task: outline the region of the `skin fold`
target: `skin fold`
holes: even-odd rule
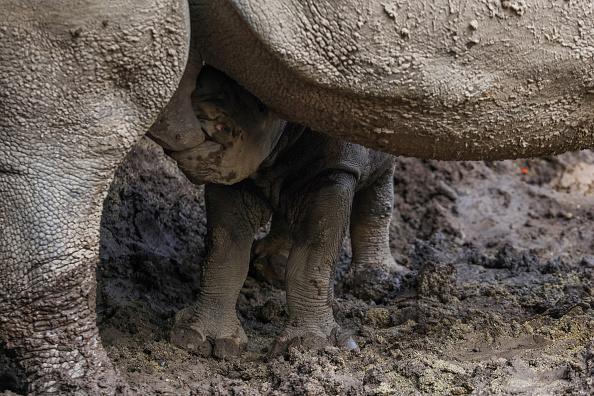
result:
[[[251,249],[255,234],[274,214],[273,233],[270,237],[286,249],[286,284],[289,321],[284,331],[278,338],[272,352],[279,353],[295,342],[304,342],[316,346],[331,343],[355,350],[356,345],[352,338],[345,334],[335,321],[332,312],[334,266],[350,219],[353,248],[353,277],[379,286],[381,280],[388,282],[402,270],[394,261],[390,253],[388,229],[392,213],[394,161],[392,156],[321,134],[299,125],[282,121],[256,98],[223,73],[205,65],[199,76],[193,102],[201,128],[208,137],[205,142],[190,150],[168,153],[177,161],[180,168],[194,183],[208,183],[205,188],[209,253],[202,274],[202,288],[197,302],[178,313],[171,337],[173,343],[192,352],[220,357],[237,354],[245,348],[247,339],[235,312],[237,298],[248,271]],[[268,251],[259,248],[259,256],[282,253],[268,243]]]

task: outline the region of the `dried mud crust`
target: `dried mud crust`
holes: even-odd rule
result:
[[[357,299],[341,282],[351,257],[346,243],[337,271],[335,315],[340,325],[352,331],[361,351],[355,354],[331,346],[314,351],[297,345],[282,356],[269,358],[269,351],[287,318],[282,290],[252,277],[246,281],[238,302],[238,314],[249,339],[248,349],[240,357],[223,360],[197,357],[173,346],[167,338],[176,311],[190,303],[199,289],[197,281],[204,252],[203,237],[205,233],[201,192],[190,185],[150,142],[145,141],[128,157],[108,198],[103,222],[102,263],[98,270],[100,329],[108,354],[138,394],[306,394],[453,395],[476,394],[531,395],[588,395],[594,393],[594,174],[582,171],[594,163],[594,154],[588,151],[532,161],[478,162],[453,163],[399,158],[395,178],[395,209],[391,230],[392,252],[397,262],[413,271],[379,303]]]

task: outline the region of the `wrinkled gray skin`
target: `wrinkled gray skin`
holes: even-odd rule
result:
[[[193,101],[202,130],[207,134],[206,149],[171,153],[191,181],[198,183],[208,182],[205,189],[209,253],[203,269],[200,295],[196,303],[178,313],[171,337],[173,343],[192,352],[220,357],[237,354],[245,348],[247,339],[235,312],[237,298],[248,272],[251,248],[256,232],[274,215],[272,233],[260,244],[259,255],[286,255],[286,284],[289,319],[287,327],[277,340],[272,353],[280,353],[296,341],[323,345],[329,342],[351,349],[357,348],[354,340],[341,332],[332,314],[334,268],[350,218],[353,247],[353,266],[358,278],[377,283],[377,277],[368,276],[373,272],[381,274],[386,278],[400,269],[394,261],[389,248],[389,230],[393,200],[393,156],[317,133],[296,124],[283,122],[253,96],[224,74],[210,67],[203,67],[199,77]]]
[[[90,394],[111,393],[125,388],[102,347],[96,326],[95,303],[95,269],[98,261],[100,220],[103,201],[116,168],[132,145],[145,133],[175,91],[187,59],[189,28],[186,2],[176,0],[120,1],[98,2],[93,0],[65,1],[1,0],[0,8],[0,338],[16,351],[27,376],[29,393],[36,394],[86,392]]]
[[[589,1],[536,0],[429,1],[331,0],[191,0],[192,34],[197,50],[174,96],[151,131],[154,136],[174,136],[161,144],[175,151],[192,149],[206,141],[190,105],[202,54],[205,61],[228,73],[283,118],[390,153],[445,159],[492,159],[542,155],[594,147],[593,123],[594,47],[592,7]],[[80,389],[113,394],[117,378],[99,343],[94,312],[94,269],[97,259],[101,203],[116,166],[136,139],[144,133],[173,92],[181,74],[188,45],[188,26],[182,0],[151,0],[143,2],[72,0],[0,0],[0,323],[0,337],[17,350],[33,389],[37,392]]]

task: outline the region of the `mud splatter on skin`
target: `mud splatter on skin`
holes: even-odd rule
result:
[[[100,328],[111,359],[140,393],[171,392],[178,394],[226,393],[321,394],[414,394],[459,395],[482,392],[486,394],[589,394],[593,391],[594,345],[594,295],[593,196],[581,194],[582,177],[574,190],[565,183],[576,170],[594,162],[594,153],[584,152],[531,161],[456,163],[400,159],[397,164],[395,210],[392,231],[393,254],[397,261],[423,274],[406,279],[404,287],[377,306],[354,298],[337,283],[339,292],[335,308],[338,320],[354,331],[362,351],[357,356],[330,347],[317,352],[291,349],[287,356],[268,360],[265,355],[286,318],[282,291],[248,277],[237,306],[250,340],[249,350],[242,357],[225,361],[198,358],[170,345],[165,336],[174,311],[189,302],[196,291],[204,230],[201,195],[178,172],[175,165],[160,156],[158,147],[145,141],[128,157],[107,200],[102,232],[103,256],[98,272]],[[350,256],[347,248],[342,256],[339,274],[343,272]]]

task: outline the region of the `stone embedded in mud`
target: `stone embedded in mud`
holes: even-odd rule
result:
[[[524,0],[502,0],[502,7],[509,10],[513,11],[517,16],[522,16],[526,12],[527,6]]]
[[[515,273],[518,272],[528,272],[535,269],[539,269],[541,267],[538,256],[531,251],[521,251],[509,243],[505,243],[498,251],[496,255],[493,259],[487,261],[482,265],[488,268],[507,269]]]

